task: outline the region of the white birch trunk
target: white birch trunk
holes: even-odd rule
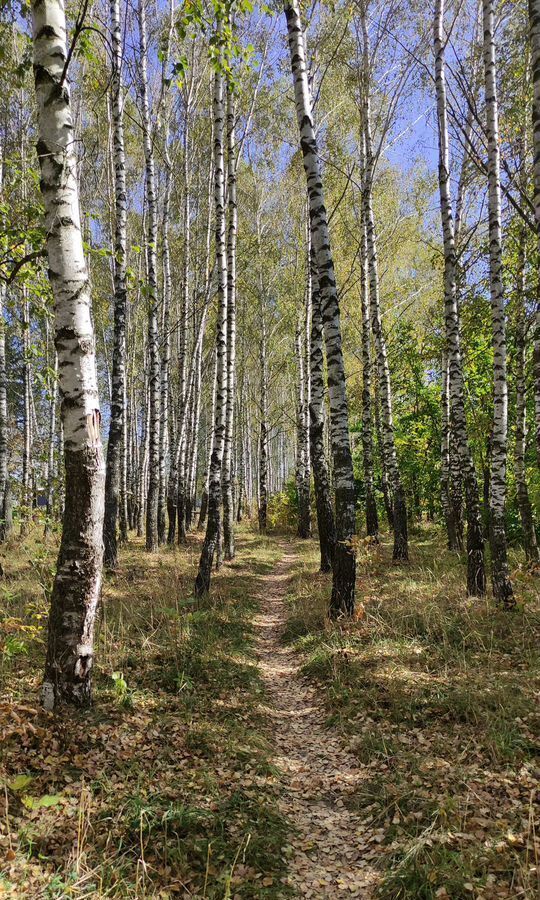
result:
[[[148,453],[148,492],[146,504],[146,549],[154,553],[158,548],[159,453],[160,441],[160,370],[158,310],[157,257],[158,220],[154,152],[151,128],[148,81],[148,58],[146,16],[146,0],[138,0],[138,14],[140,49],[139,68],[142,128],[145,163],[145,180],[148,218],[147,233],[148,295],[148,358],[149,380],[149,420]]]
[[[231,85],[227,82],[227,123],[228,177],[227,185],[228,197],[228,224],[227,247],[228,280],[227,293],[227,394],[226,423],[222,473],[223,513],[223,535],[224,555],[227,560],[233,559],[235,554],[234,533],[234,510],[232,462],[236,384],[236,254],[238,219],[236,185],[237,153],[235,131],[235,107]]]
[[[450,173],[443,26],[444,9],[443,0],[437,0],[434,21],[434,45],[439,143],[439,188],[445,262],[444,283],[445,338],[449,385],[450,415],[453,436],[463,475],[467,510],[467,590],[470,595],[482,596],[485,591],[485,575],[482,527],[477,480],[472,455],[468,441],[464,399],[464,389],[457,301],[455,233],[450,192]]]
[[[64,701],[82,705],[91,700],[91,679],[94,650],[94,623],[100,593],[102,566],[102,537],[105,472],[100,433],[100,417],[89,284],[84,255],[80,219],[69,87],[63,75],[66,61],[66,24],[63,0],[32,0],[32,23],[34,54],[34,74],[37,104],[38,138],[37,150],[41,171],[41,189],[44,203],[49,273],[54,299],[55,319],[55,341],[58,358],[66,476],[65,504],[62,537],[50,608],[47,655],[42,693],[43,705],[49,710]]]
[[[379,390],[381,434],[383,446],[383,453],[393,495],[393,517],[394,539],[393,557],[396,561],[408,559],[408,530],[406,500],[398,463],[394,432],[392,391],[385,336],[383,330],[381,312],[376,229],[373,205],[374,158],[372,142],[370,98],[370,50],[365,11],[362,7],[361,23],[363,38],[363,77],[362,122],[365,156],[363,170],[362,201],[362,211],[366,229],[368,260],[371,325],[374,339]]]
[[[105,493],[104,538],[104,564],[113,570],[117,565],[117,524],[120,489],[121,460],[124,432],[126,367],[125,363],[127,288],[126,254],[127,240],[127,204],[121,71],[122,67],[122,35],[120,11],[120,0],[110,0],[110,30],[112,53],[111,92],[113,161],[114,165],[114,254],[113,261],[114,283],[114,336],[111,385],[111,413],[107,451]]]
[[[308,189],[311,233],[318,271],[327,359],[334,483],[335,488],[337,541],[334,555],[331,612],[334,616],[353,614],[355,601],[355,581],[356,565],[354,541],[356,528],[355,515],[355,488],[349,434],[345,374],[341,340],[340,313],[335,278],[316,137],[313,120],[305,54],[304,39],[297,0],[285,0],[284,7],[287,23],[289,48],[295,95],[295,101],[301,148]]]
[[[494,0],[483,0],[483,20],[484,42],[483,53],[486,111],[486,127],[488,150],[488,193],[490,293],[492,316],[492,338],[494,357],[493,386],[493,414],[490,495],[490,534],[493,592],[496,600],[509,608],[515,605],[508,567],[505,519],[508,418],[508,395],[506,349],[506,326],[502,272],[502,237],[500,163],[500,147],[496,77],[496,53],[494,37]]]
[[[534,205],[537,234],[537,247],[540,255],[540,0],[528,0],[529,16],[529,29],[531,49],[531,58],[533,93],[532,112],[533,142],[534,176]],[[540,467],[540,292],[536,298],[535,328],[534,337],[534,362],[533,366],[534,380],[534,397],[537,463]]]
[[[221,475],[226,423],[227,387],[227,271],[225,196],[224,145],[224,78],[222,68],[222,51],[221,47],[222,23],[218,16],[216,32],[219,49],[218,67],[215,76],[213,106],[214,130],[214,185],[216,264],[218,280],[218,304],[216,326],[216,355],[217,359],[216,402],[213,445],[210,468],[207,527],[195,585],[195,594],[202,595],[209,592],[212,566],[218,546],[220,527],[221,497]]]

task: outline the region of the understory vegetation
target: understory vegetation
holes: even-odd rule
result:
[[[38,687],[51,575],[57,549],[54,536],[44,545],[41,531],[34,530],[23,543],[15,537],[3,549],[5,603],[0,614],[2,702],[0,713],[2,746],[1,853],[3,861],[0,890],[7,895],[52,898],[75,897],[144,897],[266,898],[288,896],[282,881],[286,869],[287,824],[278,810],[279,775],[272,763],[268,727],[260,708],[264,689],[252,655],[250,618],[256,607],[260,576],[270,569],[280,553],[273,541],[244,529],[239,540],[240,559],[215,575],[213,598],[194,601],[191,588],[200,541],[193,536],[185,549],[165,549],[150,558],[142,557],[140,543],[135,541],[122,554],[118,570],[106,580],[98,634],[99,662],[95,676],[96,703],[93,709],[67,719],[39,710]]]
[[[426,526],[414,534],[414,555],[410,566],[392,566],[390,542],[362,545],[358,555],[359,595],[364,599],[354,622],[330,624],[326,616],[327,575],[314,576],[318,558],[313,545],[299,544],[300,558],[289,592],[290,615],[284,635],[304,656],[303,673],[318,683],[324,693],[329,727],[337,727],[363,767],[362,785],[353,801],[363,818],[365,833],[383,873],[379,896],[389,898],[535,897],[539,889],[538,801],[540,734],[540,610],[536,579],[516,563],[513,573],[519,598],[518,608],[510,615],[496,609],[491,599],[465,599],[461,588],[463,560],[444,549],[438,529]]]

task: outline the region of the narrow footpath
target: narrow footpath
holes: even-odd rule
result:
[[[300,673],[302,657],[282,643],[281,637],[287,613],[284,601],[295,556],[289,544],[282,542],[283,556],[272,572],[264,578],[264,594],[261,598],[261,610],[254,620],[258,661],[268,694],[269,704],[265,711],[274,725],[275,763],[283,773],[284,787],[282,811],[292,825],[291,843],[294,849],[290,864],[290,883],[299,896],[313,898],[344,896],[364,898],[372,897],[378,875],[363,855],[365,848],[357,817],[349,807],[362,775],[358,761],[345,750],[337,733],[325,727],[325,713],[316,689]]]

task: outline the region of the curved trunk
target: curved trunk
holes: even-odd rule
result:
[[[115,220],[113,267],[114,271],[114,336],[112,368],[111,406],[106,465],[104,530],[104,564],[113,570],[117,565],[117,535],[116,530],[119,504],[121,459],[124,436],[126,370],[125,365],[127,290],[126,249],[127,204],[121,72],[122,62],[122,36],[120,16],[120,0],[110,0],[110,29],[112,52],[111,92],[112,102]]]
[[[33,441],[32,430],[32,372],[30,358],[30,313],[27,288],[23,285],[22,292],[23,371],[24,416],[23,425],[22,489],[21,506],[21,536],[27,533],[32,510],[32,447]]]
[[[494,38],[494,0],[483,0],[483,20],[484,42],[483,52],[486,108],[486,125],[488,152],[489,269],[490,273],[490,293],[492,316],[492,338],[494,357],[493,386],[493,423],[491,453],[490,494],[490,523],[489,530],[491,550],[493,591],[495,599],[507,608],[515,605],[508,567],[505,519],[508,415],[508,397],[506,351],[506,329],[502,272],[502,235],[501,212],[500,148],[496,78],[496,56]]]
[[[60,0],[33,0],[32,20],[38,129],[37,151],[41,172],[41,188],[45,210],[45,227],[49,275],[55,303],[55,346],[58,354],[66,479],[63,529],[49,615],[47,653],[42,693],[44,708],[51,709],[64,701],[82,705],[90,702],[94,644],[94,624],[100,593],[102,569],[103,494],[105,472],[100,433],[100,417],[89,284],[81,233],[69,86],[62,79],[67,56],[64,6]]]
[[[482,523],[477,479],[468,439],[464,399],[464,389],[456,289],[456,255],[454,226],[450,194],[450,184],[446,87],[444,58],[443,25],[444,6],[441,0],[437,0],[434,22],[434,43],[439,141],[439,187],[445,261],[444,280],[445,341],[449,370],[449,379],[451,422],[457,453],[459,457],[463,474],[467,515],[467,587],[469,595],[482,596],[485,591],[485,574]]]
[[[330,609],[331,616],[354,614],[356,563],[354,540],[356,527],[355,516],[356,497],[349,434],[345,374],[341,338],[340,315],[323,189],[317,143],[313,120],[305,55],[304,39],[297,0],[285,0],[284,6],[287,23],[289,47],[295,94],[295,101],[301,148],[308,189],[311,234],[318,271],[327,361],[331,433],[336,509],[336,543],[333,565],[333,585]]]

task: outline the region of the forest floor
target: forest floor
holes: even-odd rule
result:
[[[73,716],[45,714],[38,706],[48,596],[58,537],[44,539],[37,526],[24,540],[14,536],[2,552],[0,623],[0,741],[0,895],[35,898],[131,897],[266,900],[291,897],[432,898],[533,898],[539,895],[540,608],[538,580],[516,564],[513,571],[520,603],[510,615],[494,608],[490,600],[473,602],[463,599],[463,562],[445,550],[439,532],[423,527],[413,535],[411,565],[392,566],[390,541],[359,548],[358,614],[354,622],[332,625],[325,616],[330,578],[317,572],[317,545],[280,535],[261,537],[245,526],[239,535],[237,559],[214,574],[211,598],[195,602],[192,589],[201,536],[190,536],[189,545],[148,556],[139,540],[122,550],[120,569],[106,577],[98,634],[94,707]]]

